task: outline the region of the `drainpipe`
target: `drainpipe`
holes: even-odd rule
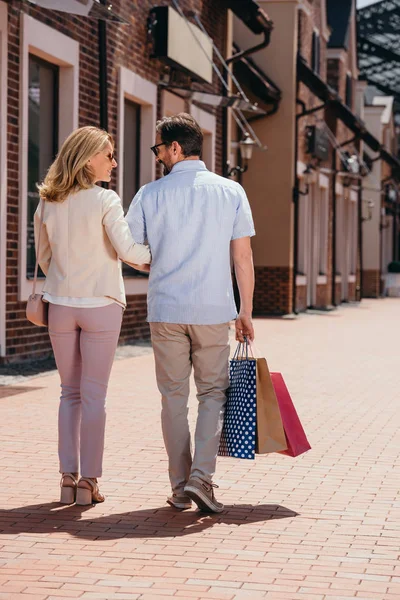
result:
[[[357,292],[356,299],[360,302],[363,297],[363,245],[362,206],[363,195],[362,182],[361,177],[359,181],[358,198],[358,246],[359,266],[360,272],[359,285],[359,289]]]
[[[262,33],[264,36],[264,40],[260,43],[246,50],[243,50],[233,55],[226,60],[226,64],[231,64],[239,60],[265,48],[269,45],[270,42],[271,32],[273,28],[273,25],[264,12],[259,8],[256,18],[254,22],[254,26],[249,28],[255,33]]]
[[[294,165],[294,183],[293,192],[294,214],[293,237],[293,263],[292,286],[292,310],[294,314],[298,314],[296,307],[296,279],[298,268],[298,253],[299,221],[299,201],[301,194],[299,187],[300,187],[300,180],[297,171],[299,133],[299,120],[303,117],[313,114],[325,108],[327,103],[322,104],[310,109],[306,109],[306,103],[297,97],[295,102],[302,107],[302,112],[295,115],[295,142]]]
[[[98,36],[99,58],[99,88],[100,110],[100,127],[103,129],[108,130],[108,96],[107,92],[108,88],[107,63],[107,26],[105,21],[99,18],[98,25]],[[100,4],[106,5],[106,0],[100,0]]]
[[[335,307],[337,306],[336,297],[336,270],[337,266],[336,257],[336,249],[337,241],[336,237],[337,213],[336,190],[337,171],[336,167],[337,159],[337,151],[334,146],[332,149],[332,166],[331,164],[332,172],[331,186],[332,196],[332,258],[331,269],[332,267],[331,282],[332,289],[331,292],[331,304]]]

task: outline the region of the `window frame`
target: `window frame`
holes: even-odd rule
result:
[[[54,111],[52,127],[52,138],[51,142],[52,148],[52,160],[54,160],[58,150],[59,134],[59,86],[60,80],[59,67],[57,65],[29,52],[28,59],[28,78],[29,76],[29,69],[32,59],[37,65],[52,69],[54,75],[53,96],[54,106]],[[28,167],[28,174],[29,172],[29,117],[28,120],[28,159],[27,163]],[[33,273],[36,265],[33,266],[32,276],[26,273],[26,277],[29,281],[33,279]],[[39,278],[43,278],[43,273],[39,267]],[[28,115],[29,113],[29,107],[28,109]]]
[[[314,29],[313,31],[312,38],[311,62],[312,69],[316,74],[320,75],[321,71],[321,38],[320,34],[318,30]]]
[[[149,147],[154,144],[157,115],[157,85],[145,79],[136,73],[125,67],[120,66],[119,71],[118,121],[117,140],[117,151],[124,147],[125,98],[141,106],[140,141],[140,153],[141,159],[139,173],[139,187],[154,180],[156,175],[156,163]],[[148,276],[124,276],[126,296],[146,294],[148,289]],[[123,160],[118,164],[117,175],[117,192],[123,203]],[[149,160],[144,160],[147,155]]]
[[[27,217],[28,149],[28,108],[29,104],[28,93],[29,57],[30,53],[59,67],[59,83],[58,148],[74,129],[78,127],[79,91],[79,43],[68,36],[22,12],[21,14],[20,77],[20,127],[19,150],[20,191],[19,204],[19,276],[18,295],[19,301],[27,301],[32,292],[33,281],[26,278],[27,256],[27,242],[26,237]],[[42,287],[42,282],[38,282],[38,292]]]

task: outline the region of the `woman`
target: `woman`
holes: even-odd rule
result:
[[[61,503],[85,505],[104,501],[97,480],[102,474],[105,421],[105,405],[108,382],[120,331],[123,312],[126,302],[120,259],[130,264],[149,264],[152,258],[147,246],[135,243],[125,220],[120,199],[115,192],[96,186],[97,182],[110,181],[112,171],[117,165],[114,156],[114,141],[108,133],[95,127],[83,127],[73,132],[64,143],[39,189],[41,199],[34,219],[36,247],[41,229],[40,246],[37,250],[39,264],[46,276],[43,300],[49,302],[49,333],[61,381],[61,397],[59,411],[59,455],[61,478]],[[79,461],[81,469],[81,477],[78,484]]]

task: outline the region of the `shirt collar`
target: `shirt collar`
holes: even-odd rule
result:
[[[200,160],[184,160],[175,164],[172,169],[171,173],[186,171],[197,171],[208,170],[204,162]]]

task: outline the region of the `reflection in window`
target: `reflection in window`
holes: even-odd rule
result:
[[[33,217],[39,201],[39,195],[37,189],[37,185],[44,177],[57,152],[58,124],[58,67],[30,55],[29,60],[29,86],[28,93],[29,101],[28,124],[28,183],[27,187],[28,195],[27,201],[28,205],[27,216],[27,278],[33,278],[35,263],[35,255]]]
[[[123,168],[123,196],[122,200],[125,214],[127,212],[133,198],[137,192],[140,186],[140,105],[139,105],[125,98],[124,105],[124,139],[123,158],[124,163]],[[127,276],[143,276],[144,274],[137,271],[125,264],[123,266],[123,274]]]

